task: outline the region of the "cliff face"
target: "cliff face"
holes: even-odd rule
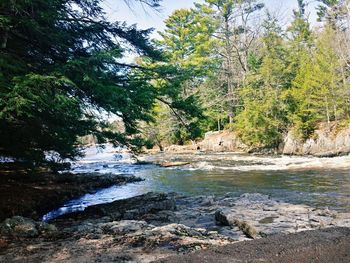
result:
[[[315,132],[313,138],[308,139],[303,142],[295,138],[292,132],[288,133],[284,140],[283,149],[282,153],[289,155],[311,155],[324,157],[341,155],[350,153],[350,125],[341,129],[338,129],[336,123],[330,124],[322,124]]]
[[[301,141],[296,138],[291,131],[286,136],[283,143],[279,147],[278,152],[288,155],[311,155],[323,157],[341,155],[350,153],[350,124],[340,130],[335,123],[329,124],[324,123],[319,126],[313,137],[305,141]],[[233,152],[240,151],[246,152],[255,151],[240,141],[240,140],[234,132],[228,131],[221,131],[219,132],[210,132],[206,133],[205,138],[199,144],[200,150],[207,151],[222,152],[229,151]],[[266,149],[262,150],[257,150],[257,152],[266,152]]]

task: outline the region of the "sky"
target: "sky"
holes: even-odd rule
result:
[[[132,3],[131,8],[122,0],[104,0],[104,8],[109,20],[114,21],[125,21],[128,25],[137,24],[140,29],[154,28],[155,30],[151,37],[158,37],[156,32],[164,29],[164,21],[174,10],[182,8],[189,8],[193,7],[193,2],[201,3],[205,0],[163,0],[161,9],[159,11],[155,11],[144,5],[139,4],[134,1],[129,1]],[[292,17],[292,10],[297,8],[297,0],[262,0],[267,8],[274,14],[276,14],[282,24],[287,24]],[[315,1],[311,1],[308,11],[310,14],[310,19],[313,24],[316,20],[315,11],[311,12],[311,11],[315,5]]]

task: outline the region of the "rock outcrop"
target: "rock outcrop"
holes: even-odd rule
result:
[[[317,209],[304,205],[291,204],[277,201],[269,198],[268,196],[260,194],[244,194],[234,201],[234,205],[230,207],[221,208],[216,211],[215,216],[216,222],[220,225],[224,225],[234,227],[238,227],[247,237],[254,238],[259,236],[263,237],[279,233],[291,233],[318,228],[322,228],[334,226],[350,226],[350,214],[344,214],[326,209]]]
[[[350,153],[350,125],[342,128],[341,129],[337,123],[321,123],[313,136],[305,141],[303,141],[294,136],[292,131],[288,132],[279,148],[272,151],[269,149],[257,149],[251,148],[241,142],[235,132],[230,131],[210,132],[206,133],[205,137],[198,145],[201,151],[226,152],[248,152],[271,153],[277,152],[288,155],[310,155],[322,157],[330,157],[344,155]]]
[[[310,138],[305,141],[301,141],[296,138],[291,131],[288,134],[284,140],[283,149],[283,154],[294,155],[311,155],[323,157],[329,157],[342,155],[350,153],[350,125],[346,126],[345,128],[339,129],[335,123],[330,124],[322,124],[315,132],[313,138]]]

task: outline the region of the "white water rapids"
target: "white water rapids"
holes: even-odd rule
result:
[[[66,203],[64,206],[44,216],[46,220],[68,212],[82,210],[91,205],[106,203],[146,193],[150,191],[167,192],[175,192],[190,195],[227,195],[238,196],[243,193],[259,193],[266,194],[281,200],[293,203],[302,203],[317,207],[329,207],[334,209],[350,211],[350,156],[327,158],[287,156],[272,156],[252,155],[237,153],[205,153],[199,152],[188,154],[164,153],[135,157],[122,149],[116,149],[109,145],[105,145],[104,149],[93,147],[86,149],[86,155],[83,159],[72,163],[72,173],[98,173],[102,176],[107,173],[133,175],[141,177],[145,181],[119,186],[115,186],[92,193]],[[173,161],[182,161],[190,163],[181,167],[163,168],[153,163],[172,162]],[[137,165],[137,159],[144,162]]]

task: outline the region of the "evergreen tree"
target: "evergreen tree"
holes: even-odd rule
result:
[[[344,112],[342,108],[344,105],[344,97],[340,96],[344,87],[341,81],[341,75],[339,71],[340,65],[340,60],[336,53],[332,44],[332,40],[335,36],[334,30],[328,27],[322,32],[317,41],[316,46],[316,50],[305,57],[294,82],[293,95],[297,103],[297,107],[292,117],[297,134],[302,138],[305,139],[311,136],[316,127],[317,123],[324,121],[328,122],[338,120]]]
[[[221,99],[221,103],[225,103],[224,108],[224,114],[223,118],[228,118],[228,123],[233,124],[234,116],[239,110],[240,99],[238,95],[239,89],[243,86],[246,76],[249,72],[249,59],[254,55],[255,43],[258,33],[258,28],[252,23],[254,13],[262,9],[265,5],[255,0],[233,1],[235,0],[207,0],[201,5],[197,5],[198,10],[211,10],[207,14],[214,20],[217,26],[214,36],[218,40],[217,55],[221,62],[217,75],[218,81],[212,81],[212,83],[220,82],[219,87],[225,92],[218,91],[219,94],[223,93],[225,95]]]
[[[264,34],[262,40],[264,45],[261,52],[262,58],[261,62],[258,66],[247,78],[247,84],[240,93],[243,100],[244,109],[236,118],[236,123],[235,127],[239,135],[246,144],[256,147],[277,147],[281,141],[282,136],[288,125],[287,112],[288,108],[285,101],[283,94],[290,86],[288,75],[288,55],[283,35],[284,33],[278,24],[277,20],[268,14],[268,16],[264,23]]]
[[[129,66],[119,62],[127,46],[137,52],[153,58],[159,57],[159,52],[155,51],[148,39],[149,30],[137,30],[135,26],[128,27],[124,23],[107,21],[100,5],[102,1],[74,0],[40,0],[14,1],[0,1],[0,146],[0,155],[36,164],[46,162],[45,153],[50,152],[54,153],[58,159],[73,158],[79,154],[77,147],[78,136],[93,134],[102,142],[108,138],[115,143],[132,144],[140,141],[135,137],[128,137],[124,135],[137,133],[136,124],[137,120],[150,120],[149,111],[152,107],[157,92],[149,83],[141,78],[145,75],[139,70],[131,70]],[[123,120],[126,128],[126,134],[111,131],[106,121],[97,117],[97,111],[115,114]],[[157,6],[158,0],[146,1],[153,6]]]
[[[160,33],[162,38],[155,43],[162,49],[166,62],[148,64],[147,67],[162,70],[175,71],[174,78],[169,79],[163,78],[161,74],[156,85],[159,91],[158,102],[155,107],[154,121],[144,126],[143,130],[147,137],[153,137],[156,144],[160,145],[161,142],[168,144],[174,143],[183,145],[186,141],[193,140],[201,135],[200,122],[204,118],[200,109],[198,98],[198,88],[215,66],[215,59],[211,56],[214,45],[214,41],[211,37],[214,27],[211,22],[204,16],[199,16],[195,10],[187,9],[178,9],[169,18],[165,20],[166,29]]]

